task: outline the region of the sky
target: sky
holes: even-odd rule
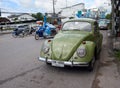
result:
[[[40,12],[44,13],[48,12],[52,12],[53,8],[53,0],[0,0],[0,7],[2,11],[8,12],[12,11],[10,12],[16,12],[31,13],[35,13]],[[90,8],[94,8],[102,6],[106,8],[109,13],[111,9],[111,7],[107,4],[110,4],[110,0],[101,0],[103,1],[99,0],[54,0],[56,1],[55,6],[55,8],[56,12],[60,11],[60,7],[61,8],[68,6],[74,5],[80,3],[85,3],[85,8],[90,9]],[[2,14],[2,17],[4,17],[8,16],[8,14]]]

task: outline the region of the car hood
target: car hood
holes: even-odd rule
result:
[[[90,34],[89,32],[78,32],[80,31],[76,32],[78,31],[73,32],[73,31],[68,32],[66,31],[67,32],[62,32],[56,35],[52,42],[51,48],[52,54],[52,59],[56,60],[67,61],[71,58],[76,50],[79,46],[83,40],[84,40],[91,35]]]

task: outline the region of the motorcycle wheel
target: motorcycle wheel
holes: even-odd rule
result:
[[[35,39],[38,40],[39,39],[39,35],[37,34],[35,34]]]
[[[15,38],[18,36],[14,33],[12,33],[12,36]]]
[[[18,35],[23,38],[24,37],[24,33],[22,33],[20,34]]]

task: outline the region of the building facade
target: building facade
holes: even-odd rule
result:
[[[85,4],[83,3],[78,3],[80,4],[76,4],[68,7],[62,8],[61,7],[62,13],[61,11],[61,16],[68,17],[75,17],[75,14],[79,11],[84,11],[85,7]]]
[[[71,6],[63,8],[62,9],[61,16],[65,17],[69,17],[67,18],[71,17],[75,17],[79,18],[81,17],[94,18],[98,18],[96,17],[104,19],[105,17],[105,15],[107,11],[104,7],[97,8],[85,9],[85,4],[84,3],[81,3]]]
[[[19,15],[14,15],[8,16],[8,17],[11,22],[20,21],[24,21],[37,20],[29,14],[21,14]]]

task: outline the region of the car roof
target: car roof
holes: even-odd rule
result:
[[[70,21],[80,21],[91,22],[89,23],[93,22],[92,23],[96,21],[95,19],[87,18],[76,18],[78,19],[73,19],[67,20]],[[66,21],[66,22],[67,22],[67,21]]]

